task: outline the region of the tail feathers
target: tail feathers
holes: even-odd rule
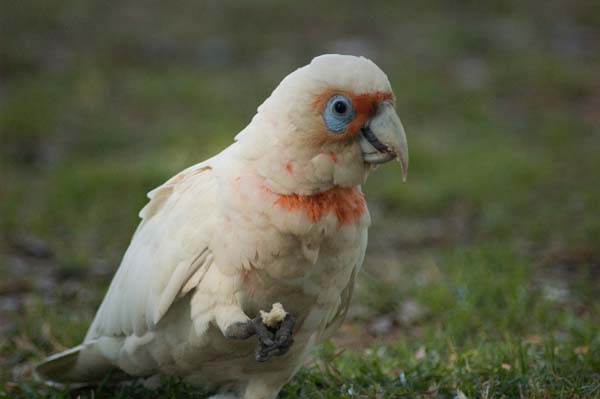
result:
[[[95,349],[93,344],[85,343],[53,355],[47,358],[35,368],[35,374],[41,379],[49,383],[68,384],[90,384],[99,383],[104,377],[113,367],[111,363]]]

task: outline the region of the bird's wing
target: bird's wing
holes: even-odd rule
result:
[[[325,327],[324,331],[320,338],[320,341],[328,339],[334,334],[341,325],[345,318],[349,308],[354,289],[356,275],[358,271],[358,268],[355,268],[352,273],[348,283],[342,291],[340,297],[340,303],[336,310],[336,312],[333,317]]]
[[[367,244],[367,231],[365,228],[360,244],[356,249],[356,259],[349,279],[342,291],[341,291],[339,303],[335,310],[334,314],[325,327],[320,339],[323,340],[330,338],[333,334],[342,324],[348,312],[354,289],[356,278],[362,267]]]
[[[156,325],[176,299],[195,287],[213,262],[208,245],[216,220],[216,180],[209,160],[185,170],[148,194],[150,200],[140,213],[142,220],[132,239],[129,247],[90,328],[86,337],[86,341],[103,336],[128,335],[134,334],[140,336]]]

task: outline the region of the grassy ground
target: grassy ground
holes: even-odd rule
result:
[[[398,96],[398,109],[407,130],[411,155],[409,183],[402,186],[397,165],[382,168],[365,186],[374,222],[366,260],[349,316],[332,343],[326,344],[282,392],[281,398],[577,398],[600,397],[600,185],[598,181],[600,138],[600,8],[592,2],[517,2],[485,7],[470,2],[460,6],[426,1],[410,7],[394,3],[332,2],[320,8],[289,8],[282,3],[265,1],[243,7],[232,2],[168,5],[156,2],[144,7],[130,0],[114,5],[85,1],[47,2],[23,1],[5,3],[0,18],[0,205],[0,398],[67,398],[72,394],[40,386],[31,379],[31,365],[45,356],[81,341],[137,222],[136,215],[145,202],[145,193],[179,170],[226,147],[283,75],[321,52],[348,52],[369,55],[387,72]],[[158,393],[134,386],[116,388],[106,385],[74,394],[89,398],[205,397],[203,393],[169,380]]]

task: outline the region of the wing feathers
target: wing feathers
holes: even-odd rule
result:
[[[153,324],[157,324],[167,311],[178,295],[187,286],[186,282],[190,280],[194,275],[194,273],[203,266],[209,252],[208,248],[204,248],[198,256],[190,263],[186,260],[182,261],[182,264],[176,268],[178,272],[169,280],[167,286],[162,290],[162,294],[159,301],[158,306],[154,307],[154,311],[152,320]]]
[[[128,335],[133,334],[140,336],[155,326],[166,313],[176,299],[195,287],[212,263],[212,257],[208,245],[215,224],[216,214],[216,181],[208,161],[187,169],[149,193],[150,201],[139,213],[143,219],[137,230],[86,337],[86,341],[101,336]]]

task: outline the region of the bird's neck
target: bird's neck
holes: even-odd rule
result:
[[[345,225],[354,223],[360,219],[366,210],[366,202],[363,194],[359,187],[340,187],[336,186],[324,191],[312,195],[292,194],[282,194],[272,193],[274,198],[274,204],[284,211],[289,213],[296,212],[302,212],[310,221],[314,223],[331,213],[335,215],[340,225]]]

